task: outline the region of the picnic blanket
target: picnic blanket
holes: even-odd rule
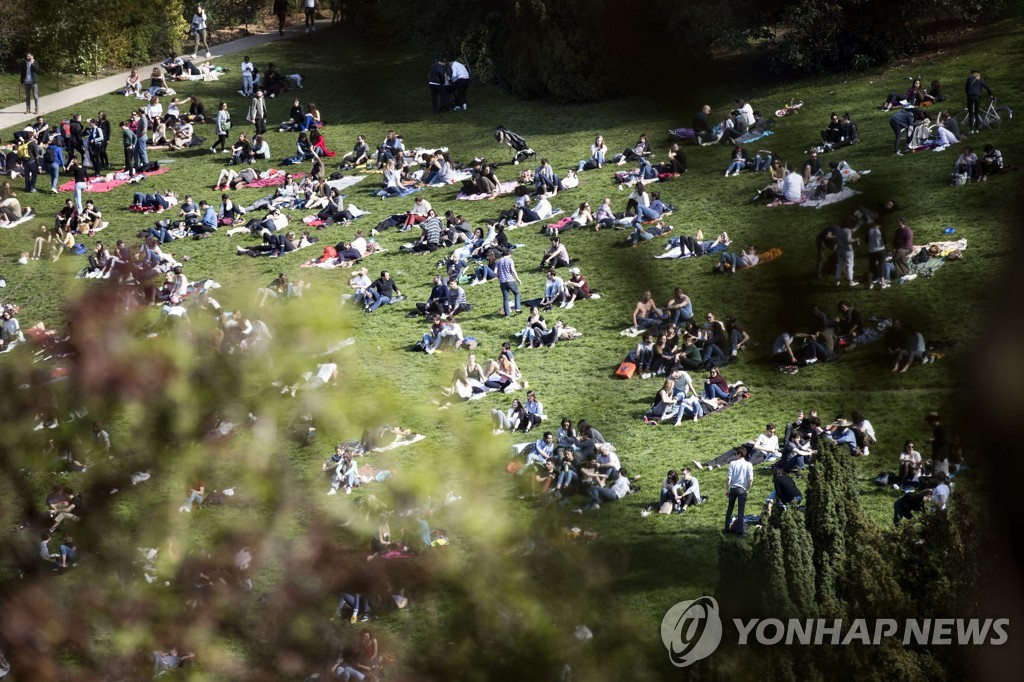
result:
[[[755,128],[740,136],[736,141],[742,144],[745,144],[756,141],[774,134],[774,131]]]
[[[282,185],[285,180],[286,173],[282,171],[278,171],[277,174],[264,178],[260,178],[243,186],[247,189],[252,188],[261,188]],[[292,175],[293,179],[299,179],[305,176],[304,174],[298,173]]]
[[[0,225],[1,228],[10,229],[22,224],[36,217],[34,211],[29,210],[19,219],[8,224],[4,225]]]
[[[158,175],[168,172],[170,169],[166,167],[161,167],[156,170],[133,176],[126,173],[109,174],[106,176],[100,176],[89,181],[84,191],[88,192],[103,193],[111,191],[117,187],[134,181],[136,182],[147,177]],[[73,192],[75,183],[71,180],[60,185],[58,189],[62,192]]]
[[[363,175],[355,175],[343,177],[337,180],[329,180],[324,184],[329,188],[336,188],[339,192],[362,181],[367,176]]]
[[[392,450],[418,442],[425,439],[425,435],[419,434],[414,434],[408,438],[404,437],[399,437],[399,439],[389,444],[374,448],[369,451],[373,452],[383,452]]]
[[[825,194],[822,198],[810,199],[806,199],[800,203],[801,206],[819,208],[843,201],[861,193],[849,187],[844,187],[839,193]]]
[[[459,200],[471,201],[486,200],[494,195],[488,193],[472,194],[465,194],[463,190],[455,198]],[[501,195],[508,194],[514,191],[515,187],[519,184],[515,181],[508,181],[500,184],[498,194]]]
[[[555,209],[548,217],[535,221],[523,223],[521,227],[525,227],[530,225],[539,224],[545,222],[558,215],[564,213],[564,209]],[[518,225],[510,224],[506,226],[506,231],[508,230],[517,229]]]

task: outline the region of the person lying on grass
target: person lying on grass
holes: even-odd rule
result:
[[[746,250],[742,250],[738,253],[733,253],[723,252],[720,257],[719,263],[714,268],[716,272],[734,274],[739,270],[750,268],[756,266],[760,259],[755,246],[751,244]]]

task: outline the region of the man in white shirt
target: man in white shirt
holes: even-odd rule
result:
[[[599,509],[602,502],[608,502],[620,499],[629,493],[629,477],[626,469],[620,467],[617,471],[618,475],[612,482],[610,486],[605,488],[595,486],[591,488],[592,503],[586,508],[591,509]]]
[[[453,91],[453,110],[465,110],[469,108],[466,102],[466,94],[470,80],[470,75],[466,66],[457,60],[452,60],[449,66],[449,75],[451,84]]]
[[[950,492],[950,488],[947,481],[947,477],[946,473],[941,471],[935,476],[939,483],[933,488],[931,501],[937,510],[945,510],[949,499]]]
[[[748,453],[746,448],[741,446],[737,451],[737,458],[730,463],[727,478],[727,491],[728,505],[725,523],[725,532],[731,532],[732,516],[734,505],[738,500],[738,515],[740,535],[745,535],[745,525],[743,521],[745,514],[745,506],[748,493],[752,485],[753,477],[753,468],[748,459]]]
[[[736,111],[739,116],[742,116],[748,127],[753,127],[756,121],[752,107],[752,106],[742,98],[737,100],[737,107]]]
[[[555,270],[552,269],[547,272],[547,281],[545,285],[544,295],[540,302],[540,307],[547,310],[563,300],[565,290],[564,285],[564,280],[557,275]]]
[[[750,459],[758,462],[765,461],[771,461],[779,458],[781,454],[779,450],[778,439],[776,432],[776,428],[774,423],[768,423],[765,432],[756,438],[753,444],[753,452]]]
[[[788,172],[783,180],[782,189],[783,196],[786,201],[795,202],[801,199],[804,188],[804,182],[803,178],[796,170],[795,166],[789,164],[787,168]]]

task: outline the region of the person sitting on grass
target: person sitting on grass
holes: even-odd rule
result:
[[[741,170],[748,168],[751,164],[748,152],[741,143],[736,142],[731,154],[731,161],[726,170],[724,176],[726,177],[739,175]]]
[[[630,490],[630,482],[629,475],[625,467],[620,467],[614,472],[609,475],[610,486],[606,487],[595,485],[590,488],[591,503],[575,511],[579,512],[601,509],[601,504],[616,501],[626,496]]]
[[[356,142],[352,150],[343,155],[340,160],[343,169],[360,165],[366,163],[370,157],[370,149],[363,135],[358,135]]]
[[[569,267],[571,260],[565,246],[558,237],[551,237],[551,246],[545,253],[540,263],[540,269],[548,268],[553,269],[561,267]]]
[[[923,364],[927,362],[926,352],[927,348],[924,338],[920,331],[913,329],[908,329],[905,335],[903,346],[897,350],[895,358],[895,363],[891,371],[895,373],[906,373],[915,362],[919,362]]]
[[[540,335],[549,330],[538,306],[531,306],[529,314],[524,329],[520,332],[521,338],[521,342],[518,347],[523,348],[527,346],[535,347],[540,345]]]
[[[492,434],[499,435],[505,431],[514,431],[519,430],[526,432],[532,429],[534,425],[533,420],[520,400],[517,398],[512,401],[511,405],[507,411],[503,411],[499,409],[495,408],[491,410],[492,421],[494,428]]]

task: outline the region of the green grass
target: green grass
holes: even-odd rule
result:
[[[508,407],[501,395],[438,413],[429,402],[464,356],[425,356],[408,352],[425,329],[422,320],[405,318],[406,305],[362,317],[343,312],[335,305],[349,272],[298,268],[314,249],[278,260],[235,258],[234,247],[247,239],[223,237],[171,245],[191,279],[210,276],[224,285],[217,295],[227,307],[251,309],[252,291],[281,271],[313,284],[306,300],[267,314],[288,365],[313,368],[294,356],[352,334],[357,345],[343,352],[343,378],[319,403],[320,443],[312,449],[294,447],[270,434],[246,436],[211,454],[200,449],[168,466],[154,484],[118,501],[118,517],[138,534],[127,546],[162,537],[169,527],[190,547],[206,546],[229,528],[253,541],[261,533],[277,547],[303,543],[332,519],[344,518],[347,500],[324,497],[318,466],[335,439],[350,438],[384,416],[428,435],[423,444],[381,457],[403,485],[438,499],[451,487],[467,498],[466,505],[434,520],[453,535],[454,582],[486,589],[477,569],[499,593],[577,594],[579,600],[548,601],[532,623],[569,629],[584,617],[601,642],[633,643],[633,650],[599,659],[609,666],[589,680],[629,668],[637,679],[671,675],[657,632],[663,613],[675,602],[714,590],[718,577],[717,543],[724,510],[724,471],[698,475],[710,503],[681,517],[639,517],[640,508],[656,497],[664,471],[708,458],[758,434],[769,420],[784,425],[800,409],[817,407],[825,418],[859,409],[874,423],[880,441],[858,465],[862,504],[880,525],[888,525],[894,493],[870,485],[876,472],[894,468],[903,440],[927,437],[924,412],[952,408],[987,313],[999,302],[992,290],[1009,259],[1013,175],[962,188],[949,188],[948,177],[956,152],[893,157],[888,117],[878,109],[888,91],[904,89],[908,75],[942,79],[951,94],[977,64],[998,94],[1022,91],[1020,29],[1006,25],[956,52],[926,55],[883,70],[841,77],[817,77],[778,85],[726,68],[708,75],[705,87],[656,99],[622,99],[575,107],[516,101],[494,88],[472,87],[468,112],[432,116],[422,77],[430,55],[379,49],[340,31],[269,45],[252,56],[259,65],[271,61],[308,76],[302,101],[315,101],[325,116],[328,146],[345,152],[360,132],[374,145],[389,127],[402,132],[408,146],[446,145],[459,161],[480,155],[505,162],[509,152],[493,143],[493,128],[500,123],[519,133],[561,172],[582,157],[598,132],[616,153],[646,132],[663,158],[667,129],[689,124],[693,110],[706,101],[720,114],[739,95],[767,113],[795,96],[806,101],[799,115],[778,121],[775,136],[757,143],[798,164],[833,111],[853,113],[863,143],[830,157],[873,172],[857,183],[861,198],[823,209],[753,207],[745,201],[767,182],[763,174],[723,179],[728,149],[686,147],[690,170],[683,178],[654,188],[680,209],[669,220],[680,231],[729,232],[737,244],[783,248],[782,258],[731,278],[711,275],[712,260],[657,261],[663,239],[630,249],[620,231],[574,232],[564,237],[570,253],[604,298],[546,315],[581,329],[584,338],[549,349],[520,351],[516,360],[551,417],[586,418],[616,445],[625,466],[641,476],[642,494],[583,517],[555,512],[551,519],[517,501],[502,472],[510,439],[485,436],[491,407]],[[677,285],[690,295],[698,314],[735,315],[760,345],[722,372],[731,380],[743,379],[754,399],[692,425],[645,427],[639,420],[660,385],[657,380],[616,381],[611,371],[635,342],[619,336],[641,291],[649,288],[662,304]],[[969,240],[965,261],[945,265],[935,277],[882,291],[836,289],[814,281],[814,235],[827,224],[884,198],[896,198],[920,242],[942,239],[947,225]],[[776,373],[765,360],[775,336],[791,319],[802,323],[814,303],[830,311],[846,297],[866,316],[899,317],[920,325],[927,339],[954,342],[943,361],[893,376],[880,344],[862,346],[834,365],[812,367],[792,376]],[[84,258],[16,265],[18,252],[30,250],[30,227],[0,232],[7,300],[21,304],[23,326],[39,320],[60,327],[71,295],[94,284],[70,279]],[[601,534],[588,556],[564,555],[564,562],[583,561],[595,574],[582,598],[577,572],[543,576],[509,569],[529,560],[495,561],[481,554],[513,552],[532,524],[579,525]],[[416,661],[433,660],[467,612],[460,600],[434,594],[416,603],[417,615],[384,620],[388,647],[404,649]],[[216,202],[212,184],[225,158],[200,148],[182,153],[151,152],[151,158],[172,160],[170,173],[139,186],[149,192],[164,187]],[[248,490],[232,508],[184,520],[166,512],[196,467],[206,467],[206,477]],[[388,231],[378,239],[390,252],[365,261],[371,272],[389,269],[411,301],[426,300],[437,257],[402,256],[397,246],[410,236]],[[478,357],[491,357],[522,323],[497,318],[500,295],[495,284],[467,289],[475,309],[461,320],[465,332],[481,340]],[[255,359],[237,379],[237,409],[258,404],[283,418],[295,409],[268,401],[266,382],[283,369]],[[529,228],[512,233],[525,299],[541,295],[544,276],[536,267],[548,240]],[[94,197],[111,223],[102,240],[129,239],[150,220],[126,211],[134,185]],[[610,195],[618,211],[625,204],[604,170],[582,174],[583,186],[555,197],[554,205],[567,211]],[[374,214],[356,224],[366,231],[390,212],[403,212],[412,200],[372,198],[376,177],[349,190],[349,200]],[[435,209],[453,209],[477,226],[511,202],[454,202],[454,188],[425,191]],[[243,129],[245,105],[230,74],[223,82],[181,87],[180,94],[198,93],[212,110],[219,99],[229,101],[237,130]],[[103,416],[114,425],[115,442],[145,451],[149,423],[141,408]],[[1015,123],[997,134],[978,135],[970,143],[994,142],[1010,164],[1023,158]],[[136,101],[109,95],[74,108],[88,114],[105,108],[115,124]],[[192,385],[178,376],[167,394],[181,405],[183,421],[196,418]],[[256,584],[269,591],[286,582],[282,554],[273,554]],[[253,642],[237,636],[219,655],[242,662],[265,656]],[[64,197],[20,195],[44,216],[55,211]],[[326,580],[310,588],[328,615],[338,586]],[[270,132],[271,150],[278,159],[292,152],[294,135]],[[270,101],[270,122],[286,118],[290,97]],[[29,478],[37,501],[52,479],[41,472]],[[755,510],[771,484],[759,475],[750,502]],[[334,227],[318,234],[330,244],[355,229]],[[482,599],[479,624],[502,608]],[[241,189],[234,198],[244,204],[263,193]],[[512,180],[520,168],[502,164],[497,176]],[[210,372],[211,364],[187,357],[186,366]],[[671,74],[651,69],[647,76],[671,83]],[[23,449],[39,448],[37,433],[25,439]],[[866,272],[866,257],[860,253],[856,272]],[[96,625],[97,640],[114,625]],[[116,136],[111,161],[120,158]],[[210,125],[198,133],[213,139]],[[963,106],[955,93],[949,107]]]

